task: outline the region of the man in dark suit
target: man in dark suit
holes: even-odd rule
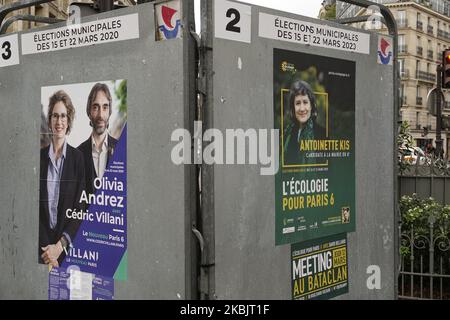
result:
[[[82,152],[84,157],[86,190],[87,194],[95,194],[94,180],[98,177],[102,178],[109,161],[114,151],[117,141],[108,132],[109,121],[112,111],[112,98],[107,84],[97,83],[92,88],[88,98],[86,110],[92,129],[92,135],[77,148]]]

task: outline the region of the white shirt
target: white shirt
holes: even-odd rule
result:
[[[108,151],[108,133],[100,147],[100,151],[97,151],[97,149],[95,141],[93,137],[91,137],[92,149],[92,156],[97,177],[101,179],[103,177],[106,167],[107,163]]]
[[[53,231],[57,225],[58,211],[58,207],[60,191],[60,183],[63,169],[64,165],[64,161],[66,157],[67,143],[68,142],[64,141],[61,158],[56,159],[56,155],[54,152],[53,142],[51,142],[48,155],[49,159],[47,175],[47,187],[48,197],[49,217],[50,227]]]

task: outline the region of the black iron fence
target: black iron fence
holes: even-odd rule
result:
[[[437,166],[429,165],[413,165],[399,176],[399,196],[416,194],[421,198],[426,198],[433,197],[438,203],[445,204],[450,204],[450,169],[443,169]]]
[[[416,164],[409,167],[399,175],[399,197],[415,195],[410,199],[428,199],[423,202],[422,206],[407,210],[403,207],[400,239],[401,247],[401,260],[399,280],[399,299],[425,300],[432,299],[450,299],[450,207],[446,207],[450,202],[450,166],[445,160],[435,160],[428,158],[417,159]]]
[[[399,184],[400,194],[401,196],[406,195],[416,194],[422,198],[432,197],[438,202],[442,204],[450,204],[450,177],[446,176],[401,176]]]
[[[431,217],[428,221],[428,232],[423,232],[419,227],[416,231],[413,227],[409,230],[401,233],[402,252],[399,285],[399,299],[450,299],[450,258],[449,254],[450,244],[448,232],[435,227],[436,221]]]

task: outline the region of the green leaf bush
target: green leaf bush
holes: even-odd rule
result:
[[[411,237],[411,230],[413,230],[414,236],[416,238],[420,236],[430,237],[430,231],[431,229],[430,220],[434,221],[433,226],[433,234],[435,239],[439,236],[450,237],[450,205],[442,205],[432,198],[421,199],[415,193],[414,195],[401,197],[400,202],[400,209],[402,225],[401,229],[404,234]],[[402,243],[401,250],[402,255],[409,255],[410,251],[409,244]]]

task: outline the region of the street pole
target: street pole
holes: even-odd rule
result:
[[[394,55],[393,76],[394,106],[394,116],[393,127],[394,133],[398,133],[399,127],[402,122],[402,117],[400,112],[401,106],[399,97],[400,79],[398,61],[398,29],[396,21],[392,13],[388,8],[381,4],[365,0],[340,0],[343,2],[361,7],[368,8],[372,6],[377,6],[384,19],[384,22],[387,26],[389,35],[393,37],[394,45],[393,51]],[[399,278],[401,263],[400,251],[401,233],[401,220],[399,207],[398,194],[399,187],[398,178],[398,167],[394,164],[393,186],[394,184],[394,213],[395,211],[393,222],[396,227],[395,230],[395,234],[394,245],[396,253],[394,260],[395,266],[396,266],[395,279]],[[396,134],[394,134],[394,139],[392,144],[393,150],[394,163],[397,163],[398,157]],[[395,291],[395,298],[398,298],[398,285],[397,281],[394,281]],[[346,23],[349,23],[351,19],[347,19]],[[357,17],[352,19],[359,19]]]
[[[437,91],[436,104],[437,102],[436,111],[437,115],[436,116],[436,153],[437,157],[442,158],[443,145],[443,141],[441,136],[442,124],[442,110],[441,106],[442,100],[441,102],[442,90],[442,66],[440,63],[437,67]]]

